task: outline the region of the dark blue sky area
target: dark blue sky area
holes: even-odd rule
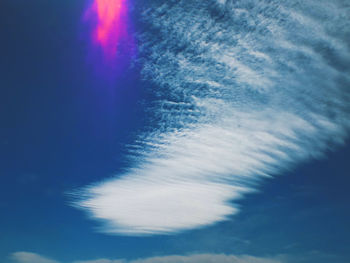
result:
[[[0,124],[0,261],[4,262],[9,255],[17,251],[29,251],[67,262],[79,259],[106,258],[133,258],[175,254],[202,253],[226,253],[262,256],[282,254],[307,255],[323,258],[335,257],[345,263],[350,257],[350,229],[349,194],[350,148],[349,143],[336,152],[331,152],[323,159],[307,163],[274,179],[266,179],[257,193],[250,194],[240,201],[242,211],[229,221],[206,228],[172,236],[134,237],[110,236],[95,232],[98,223],[88,220],[85,213],[70,206],[70,191],[113,175],[125,167],[125,145],[132,142],[137,131],[143,129],[146,118],[141,101],[147,96],[145,83],[139,80],[139,72],[137,68],[123,72],[114,81],[106,80],[96,72],[87,58],[88,44],[80,18],[86,1],[47,1],[3,0],[0,4]]]

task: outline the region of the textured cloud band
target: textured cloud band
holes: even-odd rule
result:
[[[149,1],[143,4],[143,20],[145,31],[139,35],[142,42],[140,53],[143,57],[143,76],[154,83],[154,94],[157,100],[149,111],[157,122],[152,131],[140,135],[132,150],[134,164],[126,173],[85,188],[75,205],[90,212],[91,216],[104,222],[102,231],[109,233],[137,235],[171,233],[205,226],[224,220],[238,211],[233,202],[252,189],[259,180],[267,176],[278,175],[300,163],[323,155],[325,151],[343,143],[349,130],[350,62],[350,7],[348,2],[339,0],[281,1],[254,0],[234,1],[212,1],[179,0],[175,1]]]
[[[195,255],[181,256],[174,255],[170,256],[156,257],[133,260],[128,261],[121,259],[114,260],[108,259],[85,260],[83,261],[75,261],[72,263],[213,263],[211,262],[220,263],[283,263],[280,260],[272,258],[264,258],[245,255],[241,256],[218,254],[193,254]],[[12,259],[14,263],[59,263],[59,262],[34,253],[26,252],[17,252],[12,254]]]

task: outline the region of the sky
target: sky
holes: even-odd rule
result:
[[[195,0],[75,0],[49,1],[2,0],[0,6],[0,262],[9,263],[294,263],[344,263],[350,261],[349,159],[350,97],[350,6],[348,1],[214,0],[199,1]]]

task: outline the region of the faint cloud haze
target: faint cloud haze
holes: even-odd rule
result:
[[[181,256],[173,256],[155,257],[128,261],[126,260],[119,260],[101,259],[81,261],[75,261],[72,263],[282,263],[281,261],[273,259],[255,257],[251,256],[240,256],[217,254],[195,254],[197,255]],[[11,255],[14,259],[14,263],[60,263],[57,261],[51,260],[41,256],[37,254],[26,252],[18,252]]]
[[[26,252],[15,252],[17,253],[13,253],[11,257],[14,263],[59,263],[59,262],[45,257],[34,253]]]

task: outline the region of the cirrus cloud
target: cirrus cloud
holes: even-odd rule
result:
[[[99,259],[91,260],[75,261],[72,263],[283,263],[277,259],[267,258],[263,258],[251,256],[244,255],[240,256],[219,254],[195,254],[193,255],[183,256],[173,255],[171,256],[155,257],[133,260],[128,261],[121,259],[114,260],[110,259]],[[12,256],[14,263],[59,263],[58,261],[52,260],[42,256],[38,254],[27,252],[17,252],[12,254]]]
[[[154,95],[157,99],[148,110],[152,125],[149,132],[143,133],[130,149],[133,164],[124,174],[96,183],[77,192],[76,206],[89,212],[92,217],[103,222],[100,230],[107,233],[132,235],[167,234],[206,226],[227,219],[239,209],[233,202],[256,187],[256,183],[265,177],[278,175],[309,159],[322,157],[326,151],[344,143],[350,127],[349,115],[350,111],[350,48],[347,41],[350,32],[349,11],[344,1],[338,0],[332,2],[311,0],[299,5],[297,0],[287,1],[218,1],[181,0],[164,2],[150,1],[143,15],[146,30],[140,33],[143,76],[154,84]]]

